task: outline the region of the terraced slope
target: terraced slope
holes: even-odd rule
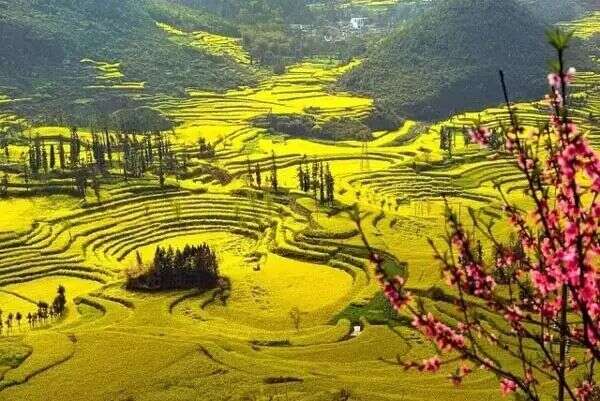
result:
[[[332,116],[364,116],[372,108],[372,100],[333,92],[328,87],[349,67],[316,59],[290,67],[286,73],[257,85],[221,93],[188,88],[189,99],[155,95],[146,99],[180,123],[173,138],[176,157],[187,162],[188,174],[162,191],[151,174],[126,184],[104,183],[100,201],[89,196],[82,204],[64,196],[0,200],[1,209],[11,211],[0,215],[0,307],[5,313],[34,311],[38,300],[50,300],[58,284],[65,284],[70,302],[66,317],[30,330],[25,323],[0,338],[0,401],[109,400],[268,400],[331,401],[350,391],[351,399],[380,401],[437,399],[445,401],[501,400],[494,377],[480,370],[459,391],[449,383],[447,367],[435,376],[401,370],[396,358],[421,360],[434,350],[383,302],[365,259],[367,255],[352,221],[344,214],[333,216],[310,195],[297,191],[296,169],[300,163],[327,162],[336,179],[336,200],[345,205],[358,204],[364,215],[364,228],[372,245],[386,254],[390,272],[407,274],[412,289],[424,295],[423,301],[448,321],[457,317],[452,305],[428,298],[428,290],[440,284],[439,270],[426,239],[437,238],[445,232],[445,200],[465,219],[470,206],[489,219],[502,217],[494,185],[500,185],[509,198],[519,201],[523,187],[513,163],[500,152],[489,152],[463,142],[462,128],[480,123],[494,129],[509,124],[506,109],[496,108],[461,114],[431,126],[408,121],[396,131],[375,133],[373,142],[320,142],[276,136],[250,126],[250,119],[264,113],[311,113],[321,122]],[[122,271],[135,263],[137,250],[148,261],[157,245],[177,247],[207,241],[218,253],[222,271],[232,282],[225,305],[211,292],[136,293],[122,289]],[[574,117],[595,145],[600,144],[598,126],[592,118],[599,110],[598,74],[580,72],[576,84]],[[129,78],[118,62],[84,60],[97,85],[115,86]],[[272,171],[273,151],[283,191],[279,195],[249,187],[244,177],[249,163],[267,175]],[[548,121],[544,104],[533,102],[516,105],[519,120],[528,130]],[[456,130],[456,146],[451,155],[438,147],[441,129]],[[204,137],[217,147],[214,159],[198,158],[197,138]],[[45,127],[37,130],[49,141],[69,134],[66,128]],[[11,190],[27,191],[16,175],[11,175]],[[296,307],[300,312],[300,325],[296,329],[289,313]],[[507,233],[508,228],[497,223],[498,233]],[[59,179],[51,186],[73,185]],[[360,326],[360,335],[351,336],[355,326]],[[14,157],[25,149],[13,146]],[[488,319],[502,330],[504,324]]]
[[[329,94],[326,90],[341,74],[353,65],[343,66],[325,61],[314,61],[300,64],[289,68],[285,74],[273,77],[252,88],[244,88],[228,91],[223,94],[192,89],[188,90],[188,99],[184,100],[159,96],[152,104],[182,125],[177,129],[182,140],[194,141],[200,135],[213,140],[228,133],[240,135],[242,128],[250,128],[250,120],[256,116],[268,113],[303,113],[307,107],[311,107],[311,112],[321,119],[350,114],[357,117],[366,116],[371,107],[372,100],[353,97],[343,94]]]

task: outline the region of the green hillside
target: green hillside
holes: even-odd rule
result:
[[[344,77],[342,84],[348,89],[369,94],[384,101],[402,114],[421,119],[437,119],[459,111],[472,110],[500,103],[502,99],[498,79],[498,69],[506,71],[513,99],[530,99],[542,96],[545,89],[545,67],[550,55],[543,45],[546,26],[526,9],[513,0],[500,2],[493,0],[445,0],[403,28],[396,31],[387,38],[370,54],[365,62]]]
[[[197,48],[172,41],[155,23],[160,22],[176,25],[182,29],[203,30],[232,35],[238,34],[236,29],[219,18],[203,12],[160,0],[109,0],[102,2],[90,0],[54,0],[46,2],[17,0],[0,2],[0,30],[3,43],[0,49],[0,91],[13,99],[32,98],[28,101],[15,103],[11,106],[30,116],[44,115],[45,120],[61,114],[71,114],[74,105],[94,103],[94,99],[126,94],[153,93],[182,94],[185,87],[198,87],[219,90],[254,81],[253,73],[249,68],[239,65],[229,58],[212,55]]]

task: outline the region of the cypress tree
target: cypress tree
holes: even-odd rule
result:
[[[327,198],[328,203],[329,202],[330,206],[332,206],[335,200],[335,193],[334,186],[335,184],[333,176],[331,173],[330,169],[329,164],[327,164],[326,169],[326,173],[325,178],[326,182]]]
[[[123,147],[123,172],[124,178],[127,182],[128,176],[128,170],[130,167],[131,156],[130,155],[131,151],[130,150],[130,144],[127,136],[126,134],[123,138],[122,149]]]
[[[8,192],[9,180],[7,172],[6,174],[5,172],[2,179],[2,183],[0,187],[0,196],[6,197],[7,195],[8,197]]]
[[[298,168],[298,177],[299,187],[300,191],[304,191],[304,180],[305,182],[304,174],[305,174],[304,172],[302,163],[301,162]]]
[[[153,148],[151,138],[149,135],[146,139],[147,153],[147,165],[148,165],[152,164],[153,160]]]
[[[145,153],[143,149],[140,149],[138,160],[138,176],[142,176],[145,173],[146,169],[146,158]]]
[[[312,188],[315,200],[316,198],[317,200],[317,195],[319,187],[319,183],[318,179],[319,175],[318,168],[318,164],[315,160],[313,163],[312,172]]]
[[[256,176],[256,180],[257,188],[261,190],[262,180],[260,168],[259,162],[258,164],[257,162],[255,172]]]
[[[79,138],[78,132],[77,131],[77,127],[71,127],[70,150],[70,164],[71,168],[77,167],[80,157],[81,144]]]
[[[307,164],[306,169],[304,176],[303,191],[305,192],[309,192],[310,190],[311,185],[310,178],[311,180],[310,166],[308,165]]]
[[[66,292],[65,288],[61,285],[60,284],[57,290],[57,294],[52,304],[54,312],[59,315],[61,315],[64,313],[67,301],[66,300],[66,295],[65,297]]]
[[[112,167],[112,151],[111,138],[110,136],[107,128],[105,128],[104,131],[105,139],[105,143],[107,155],[109,162],[110,167]]]
[[[96,134],[92,134],[92,151],[94,160],[99,170],[104,172],[106,170],[105,151],[104,146]]]
[[[319,168],[320,179],[319,182],[319,189],[320,201],[321,203],[325,203],[325,188],[324,175],[323,164],[321,161]]]
[[[65,159],[65,154],[64,145],[62,137],[61,137],[59,141],[59,162],[60,168],[64,170],[66,166]]]
[[[51,144],[50,147],[50,156],[49,154],[50,160],[49,158],[50,168],[55,170],[56,164],[55,148],[54,144]]]
[[[42,145],[41,150],[42,148],[41,154],[42,152],[42,166],[45,174],[49,173],[48,172],[48,154],[45,146]]]
[[[271,185],[274,192],[278,191],[278,172],[276,163],[276,159],[274,151],[272,153],[272,168]]]
[[[159,184],[161,188],[164,188],[165,180],[163,161],[163,156],[164,154],[162,138],[160,131],[157,136],[157,144],[158,162],[159,163],[158,170]]]
[[[30,145],[29,150],[29,164],[30,170],[33,175],[37,175],[39,168],[37,162],[36,154],[33,145]]]

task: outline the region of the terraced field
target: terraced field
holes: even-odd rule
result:
[[[352,221],[344,214],[333,216],[310,195],[297,190],[297,166],[321,161],[329,165],[335,180],[335,197],[340,204],[358,204],[364,215],[364,229],[372,245],[385,254],[389,270],[407,275],[411,287],[424,293],[440,283],[439,272],[426,238],[438,238],[445,230],[444,199],[463,217],[470,206],[488,218],[500,217],[499,199],[493,187],[498,184],[511,199],[521,200],[523,184],[513,163],[502,154],[463,143],[462,128],[480,123],[495,129],[509,124],[507,112],[503,107],[462,114],[432,125],[407,120],[395,131],[374,133],[375,139],[367,143],[352,141],[329,142],[283,137],[252,126],[252,118],[267,113],[306,113],[320,122],[339,116],[364,117],[373,108],[373,100],[334,92],[329,88],[345,70],[353,67],[326,60],[311,60],[289,67],[284,74],[266,79],[259,86],[216,93],[189,88],[187,99],[156,97],[147,100],[178,123],[173,138],[177,159],[186,160],[189,174],[161,190],[152,174],[126,183],[106,182],[99,200],[91,195],[81,203],[67,196],[0,199],[0,236],[0,307],[4,313],[34,311],[39,300],[50,300],[59,284],[65,285],[69,302],[67,316],[31,329],[24,323],[0,338],[0,401],[95,400],[292,400],[315,401],[343,400],[347,391],[353,400],[415,400],[472,401],[500,399],[495,378],[482,370],[474,374],[459,391],[445,378],[451,373],[446,367],[436,376],[404,371],[396,364],[396,357],[419,360],[432,353],[432,348],[402,320],[385,308],[366,259],[367,253]],[[222,273],[231,279],[231,291],[225,304],[213,298],[214,292],[183,291],[163,293],[143,293],[124,290],[123,271],[135,264],[136,252],[148,261],[157,245],[177,247],[206,241],[219,255]],[[600,114],[599,75],[583,72],[577,76],[575,117],[596,147],[600,147],[600,131],[593,117]],[[202,33],[185,33],[164,25],[165,33],[245,62],[247,56],[237,43]],[[268,175],[275,163],[279,172],[280,194],[249,187],[245,177],[249,163]],[[547,111],[541,101],[516,105],[519,121],[529,130],[547,121]],[[118,63],[84,60],[97,76],[98,84],[116,87],[123,78]],[[49,142],[70,134],[65,127],[40,127],[32,130]],[[441,129],[456,131],[456,145],[451,155],[439,148]],[[199,158],[195,147],[200,136],[216,146],[214,158]],[[424,301],[447,319],[454,319],[452,305],[424,297]],[[11,175],[11,191],[31,191],[37,183],[21,183]],[[301,313],[298,329],[289,313],[296,308]],[[56,179],[51,185],[65,187],[73,183]],[[27,149],[13,147],[14,156]],[[499,233],[508,228],[498,223]]]
[[[564,25],[574,30],[576,36],[584,39],[588,39],[593,37],[600,32],[600,12],[596,11],[585,17],[579,20],[573,22],[565,23]]]
[[[335,82],[338,77],[348,69],[352,68],[352,64],[341,66],[337,63],[317,60],[296,65],[289,68],[285,74],[271,78],[254,88],[242,88],[226,92],[222,94],[189,89],[187,99],[183,101],[173,98],[158,98],[153,105],[181,124],[178,129],[178,136],[181,140],[193,142],[201,135],[210,141],[225,140],[225,144],[247,142],[256,136],[257,130],[250,127],[249,121],[257,116],[269,113],[302,113],[310,106],[310,113],[321,119],[346,115],[365,116],[372,106],[372,99],[354,97],[343,93],[330,94],[326,88]]]
[[[235,61],[242,64],[250,64],[250,57],[240,43],[240,39],[218,35],[203,31],[184,32],[176,28],[163,23],[157,23],[157,26],[169,34],[172,40],[181,42],[191,46],[208,52],[211,54],[230,57]]]

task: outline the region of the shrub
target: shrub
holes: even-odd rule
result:
[[[354,118],[344,117],[334,118],[325,122],[322,127],[322,135],[324,138],[336,140],[372,140],[373,138],[371,131],[364,123]]]
[[[368,116],[361,121],[373,131],[387,131],[396,129],[401,124],[402,120],[388,104],[387,102],[380,100],[376,100],[374,104],[374,108]]]

